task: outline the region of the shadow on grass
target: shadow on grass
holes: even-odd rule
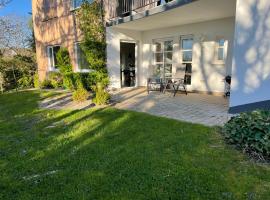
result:
[[[49,111],[43,110],[35,113],[34,117],[41,116],[41,121],[26,132],[21,132],[20,137],[28,137],[21,145],[14,146],[6,153],[4,164],[0,165],[3,172],[1,176],[3,181],[0,185],[4,192],[4,197],[14,199],[23,197],[33,199],[181,199],[242,199],[267,197],[270,177],[270,168],[257,166],[248,161],[240,154],[224,145],[218,134],[211,128],[148,115],[140,113],[124,111],[108,108],[102,109],[91,109],[80,111]],[[29,106],[29,113],[33,113],[36,108],[27,104],[23,106]],[[40,175],[28,180],[23,180],[22,177],[30,177],[34,175]],[[22,148],[26,149],[25,155],[20,154]],[[30,94],[22,94],[27,98],[31,98]],[[36,100],[36,94],[32,94],[33,101]],[[53,128],[47,128],[51,125],[56,124]],[[16,120],[12,124],[16,127]],[[56,172],[47,176],[49,172]],[[8,148],[12,147],[10,142]]]

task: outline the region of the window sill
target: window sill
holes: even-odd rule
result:
[[[73,8],[70,9],[70,12],[74,12],[80,9],[81,7],[80,5],[79,7]]]
[[[82,7],[81,6],[81,5],[77,7],[76,8],[72,6],[71,5],[70,12],[74,12]],[[94,1],[90,2],[87,2],[91,4],[94,2]]]
[[[225,65],[225,62],[223,61],[215,61],[211,63],[214,65]]]
[[[59,69],[51,68],[49,68],[48,72],[60,72]]]
[[[86,69],[78,69],[74,72],[81,73],[88,73],[94,71],[90,69],[88,69],[90,70]]]

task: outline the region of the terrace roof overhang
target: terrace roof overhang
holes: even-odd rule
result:
[[[176,1],[176,0],[169,3],[138,13],[125,17],[116,19],[109,22],[107,26],[111,26],[119,28],[140,31],[144,31],[156,29],[176,26],[201,22],[231,17],[235,17],[236,9],[236,0],[183,0]]]

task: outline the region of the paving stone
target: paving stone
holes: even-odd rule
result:
[[[194,123],[197,123],[210,126],[223,125],[228,119],[228,100],[222,97],[202,94],[190,93],[187,96],[183,94],[177,94],[175,98],[169,93],[164,94],[157,92],[152,92],[148,95],[145,88],[127,89],[115,91],[112,95],[112,99],[116,101],[115,107],[121,109],[133,110],[137,111],[146,112],[154,115],[161,116],[166,116],[166,117]]]

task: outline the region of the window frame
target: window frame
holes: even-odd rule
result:
[[[188,35],[184,35],[180,36],[180,44],[179,42],[180,47],[181,59],[181,64],[185,64],[185,73],[184,78],[186,85],[192,85],[192,77],[193,63],[194,47],[194,35],[192,34]],[[183,41],[186,40],[191,40],[192,38],[192,45],[191,49],[183,49]],[[191,61],[184,61],[184,52],[191,52]],[[189,65],[191,65],[191,72],[188,72],[187,67]],[[190,83],[187,83],[187,77],[190,77]]]
[[[58,6],[58,2],[57,1],[49,2],[47,1],[49,0],[42,0],[42,11],[43,9],[42,19],[43,21],[47,21],[52,19],[57,18],[57,12],[55,12]]]
[[[74,11],[80,8],[83,2],[78,6],[75,5],[75,1],[77,0],[72,0],[70,1],[71,7],[70,5],[71,9],[69,10]],[[91,5],[94,1],[95,0],[90,0],[93,2],[89,2],[89,0],[87,0]]]
[[[79,62],[78,49],[78,45],[82,43],[83,42],[76,42],[75,41],[74,46],[75,60],[76,72],[84,73],[88,73],[92,71],[89,67],[89,69],[80,69]]]
[[[193,59],[193,52],[194,40],[194,36],[192,35],[187,35],[183,36],[180,36],[180,42],[181,58],[181,63],[191,63],[192,65]],[[183,49],[183,41],[185,40],[189,40],[192,39],[192,48],[190,49]],[[191,52],[191,61],[186,61],[182,60],[184,59],[183,53],[186,52]]]
[[[215,63],[218,64],[225,64],[227,57],[227,45],[228,41],[224,38],[226,37],[217,37],[216,41],[215,42]],[[223,49],[223,59],[219,59],[219,49]],[[224,40],[224,45],[222,46],[220,46],[220,40]]]
[[[173,65],[174,47],[174,39],[172,38],[164,38],[162,39],[154,39],[152,42],[152,47],[153,63],[153,67],[156,68],[157,68],[158,65],[162,65],[162,69],[160,69],[160,78],[164,79],[165,78],[172,78],[173,74]],[[172,50],[168,51],[169,50],[165,50],[165,43],[167,42],[171,42],[172,44]],[[171,62],[166,62],[166,57],[165,55],[169,53],[173,54],[172,55]],[[156,59],[156,54],[162,54],[162,60],[161,62],[157,62]],[[171,66],[171,73],[166,73],[165,67],[166,69],[166,64],[172,65]],[[161,49],[160,51],[156,51],[155,46],[156,48],[156,43],[160,43],[161,45]]]
[[[54,71],[58,72],[60,70],[56,68],[55,63],[55,59],[53,55],[54,55],[54,50],[53,50],[56,46],[57,47],[61,48],[61,45],[56,44],[58,45],[48,45],[47,48],[48,66],[49,71]],[[51,55],[50,53],[50,49],[52,49],[52,53]],[[52,59],[50,56],[52,55]],[[50,62],[53,61],[53,63]]]

